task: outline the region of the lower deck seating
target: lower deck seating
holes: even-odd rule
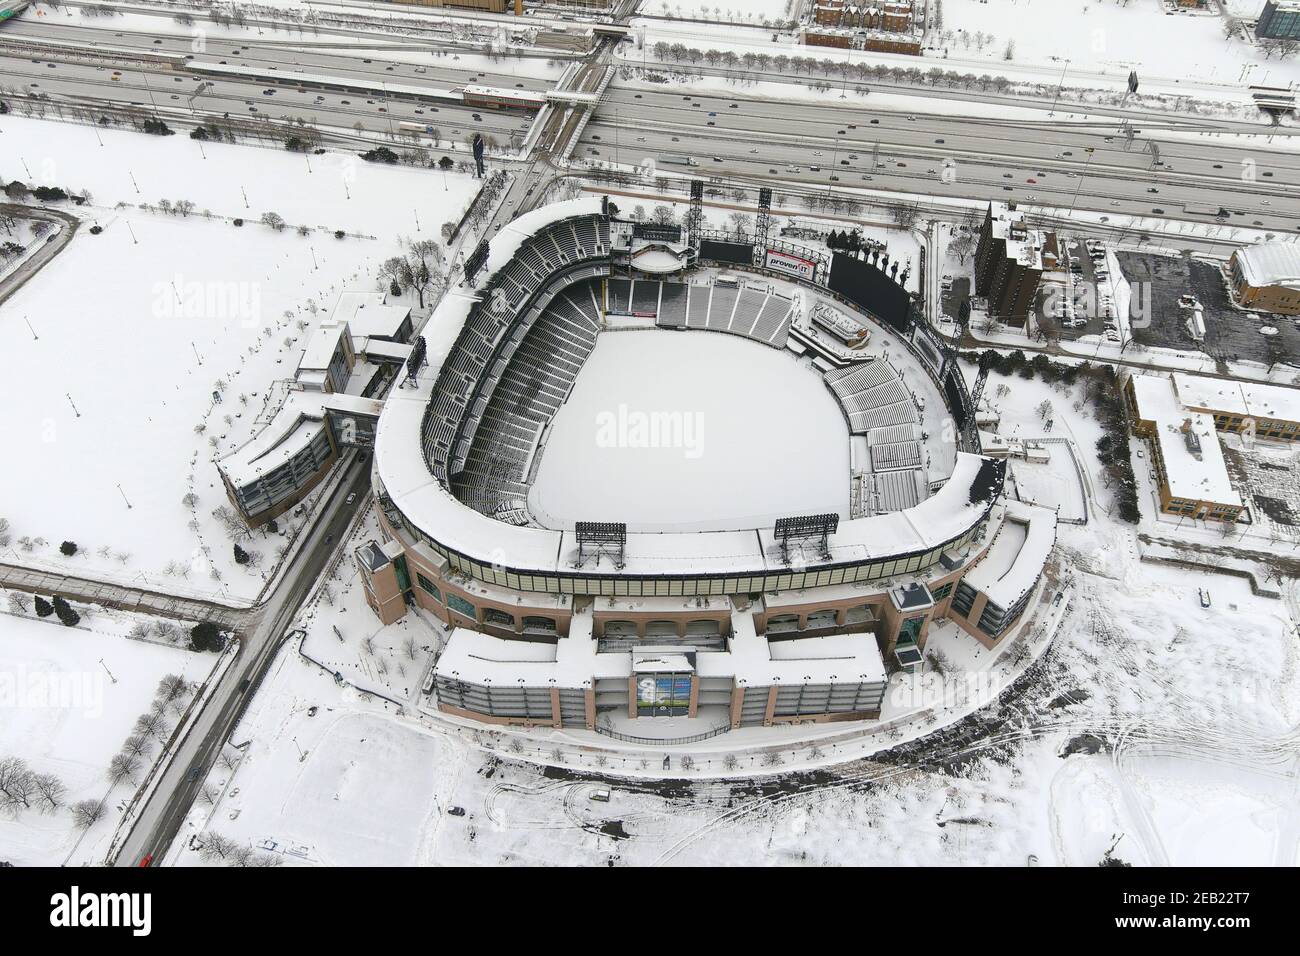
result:
[[[463,468],[452,479],[452,490],[461,501],[486,515],[509,515],[516,524],[518,514],[526,509],[528,470],[545,427],[557,413],[596,342],[600,312],[596,296],[597,282],[586,281],[573,285],[554,298],[521,341],[484,408]]]

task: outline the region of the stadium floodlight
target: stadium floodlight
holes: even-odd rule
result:
[[[839,515],[832,513],[781,518],[775,522],[774,535],[780,545],[782,561],[787,565],[791,564],[790,543],[793,541],[801,544],[812,543],[816,545],[823,560],[830,560],[829,536],[838,530]]]
[[[603,522],[577,521],[574,530],[579,546],[579,550],[577,566],[582,568],[589,553],[596,558],[597,566],[601,555],[607,555],[612,559],[616,568],[620,569],[624,567],[627,531],[626,524],[622,522]]]
[[[478,243],[474,250],[466,260],[464,271],[466,281],[472,286],[477,275],[486,263],[488,256],[488,242],[484,240]]]

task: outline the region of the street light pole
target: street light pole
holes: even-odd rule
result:
[[[1058,88],[1054,97],[1053,103],[1048,115],[1049,117],[1053,117],[1058,100],[1063,87],[1063,82],[1070,63],[1070,59],[1067,59],[1058,84]]]

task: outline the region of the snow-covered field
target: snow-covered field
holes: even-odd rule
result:
[[[191,682],[202,682],[218,659],[215,655],[195,653],[162,643],[126,637],[132,622],[127,616],[82,607],[80,626],[66,629],[58,620],[0,614],[0,758],[20,757],[35,774],[52,773],[66,788],[57,810],[43,812],[34,801],[33,808],[0,812],[0,859],[19,865],[63,865],[99,861],[121,814],[122,803],[130,796],[160,748],[155,739],[131,782],[111,786],[106,774],[111,760],[132,733],[136,718],[150,710],[160,679],[173,673]],[[84,800],[104,801],[104,817],[85,832],[75,827],[71,807]],[[178,717],[169,710],[165,726],[173,727]]]
[[[719,23],[763,24],[787,20],[791,17],[791,8],[798,5],[797,0],[724,0],[711,2],[664,0],[646,0],[639,9],[640,14],[680,19],[696,19]]]
[[[1293,58],[1272,57],[1240,40],[1226,41],[1221,17],[1185,13],[1167,14],[1159,0],[1131,0],[1125,4],[1110,0],[944,0],[942,38],[932,31],[931,41],[939,40],[951,58],[1048,65],[1065,68],[1067,59],[1085,72],[1139,71],[1140,76],[1191,77],[1202,83],[1237,84],[1246,80],[1280,85],[1300,77],[1300,67]],[[1008,44],[1013,43],[1010,57],[1006,57]],[[1255,3],[1256,14],[1263,3]]]
[[[255,539],[251,549],[268,551],[259,569],[234,566],[230,542],[210,513],[227,500],[212,458],[237,446],[253,432],[273,380],[292,376],[314,311],[329,309],[343,288],[373,288],[376,267],[400,249],[402,237],[435,235],[443,222],[458,219],[477,187],[468,177],[368,164],[351,155],[304,156],[255,148],[198,143],[182,136],[163,138],[5,116],[0,125],[7,147],[0,155],[0,177],[90,191],[92,205],[80,209],[87,222],[66,250],[0,307],[0,348],[7,357],[0,439],[24,465],[0,472],[0,498],[14,539],[44,539],[46,544],[4,552],[7,558],[125,582],[251,599],[259,592],[282,544]],[[161,200],[193,202],[188,214],[159,212]],[[65,539],[79,544],[77,557],[65,560],[56,550]],[[288,224],[278,232],[258,220],[273,211]],[[192,491],[199,498],[192,511],[181,500]]]
[[[632,530],[720,530],[760,527],[785,514],[830,512],[848,514],[849,441],[843,416],[819,375],[788,353],[723,333],[647,329],[603,332],[553,425],[530,497],[532,513],[544,524],[561,528],[594,515],[627,522]]]

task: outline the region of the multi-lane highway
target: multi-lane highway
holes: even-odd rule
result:
[[[1161,124],[1143,123],[1131,139],[1114,123],[1038,118],[974,118],[844,105],[835,100],[794,104],[743,95],[691,94],[661,88],[613,86],[586,132],[575,158],[626,164],[678,155],[695,157],[700,175],[824,185],[829,190],[883,190],[920,196],[1018,200],[1023,205],[1089,210],[1111,216],[1155,216],[1214,223],[1213,213],[1184,213],[1184,205],[1229,210],[1225,225],[1293,230],[1300,219],[1300,155],[1289,136],[1204,133],[1195,123],[1173,118]]]
[[[699,166],[677,170],[732,179],[943,198],[1012,199],[1031,207],[1086,210],[1112,218],[1161,217],[1214,223],[1220,206],[1229,212],[1222,225],[1293,232],[1300,217],[1300,155],[1288,131],[1234,120],[1142,116],[1130,137],[1117,118],[1072,119],[1049,113],[1049,103],[1026,103],[1002,116],[956,116],[961,105],[922,100],[877,93],[864,102],[830,96],[817,102],[794,90],[790,102],[746,93],[697,93],[615,79],[583,134],[574,158],[591,163],[631,164],[691,155]],[[274,36],[234,41],[209,37],[200,52],[191,52],[191,37],[162,29],[143,32],[55,20],[10,22],[0,37],[0,65],[8,92],[46,98],[47,109],[70,104],[135,106],[175,118],[233,117],[307,125],[356,137],[429,141],[401,123],[433,125],[445,144],[482,132],[502,147],[523,142],[531,117],[447,103],[439,94],[467,83],[539,91],[556,85],[564,66],[528,56],[497,61],[433,48],[415,39],[357,33],[345,41]],[[303,84],[303,78],[334,76],[356,87],[355,92],[335,92]]]

